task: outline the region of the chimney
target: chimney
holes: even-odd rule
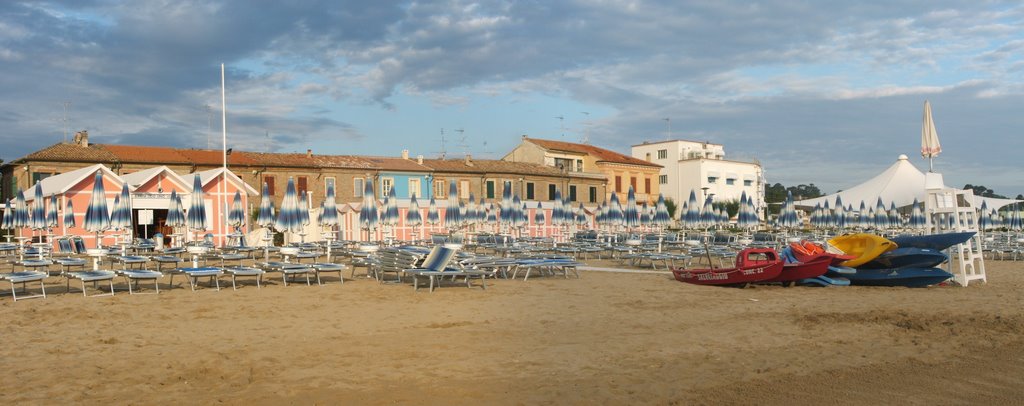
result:
[[[417,158],[417,163],[421,165],[423,164],[423,159],[424,159],[423,155],[418,155]]]
[[[311,149],[307,149],[306,156],[307,154],[307,158],[312,158],[312,151]]]
[[[467,153],[465,157],[465,164],[468,166],[473,166],[472,158],[470,154]]]
[[[409,158],[409,150],[407,149],[403,149],[401,152],[401,156],[403,160],[408,160]]]
[[[88,138],[88,134],[87,130],[81,130],[83,131],[76,132],[73,139],[73,142],[83,147],[88,147],[89,145]]]
[[[524,134],[521,136],[523,140],[527,139],[528,137],[528,135]]]

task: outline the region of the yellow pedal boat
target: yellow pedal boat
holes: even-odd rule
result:
[[[839,250],[846,254],[856,256],[856,258],[846,261],[840,265],[855,268],[872,260],[884,253],[897,248],[897,244],[883,237],[877,235],[864,233],[857,233],[838,236],[828,241],[829,246]]]

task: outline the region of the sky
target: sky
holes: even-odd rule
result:
[[[724,143],[727,158],[760,160],[770,183],[818,185],[825,193],[846,188],[876,175],[905,153],[919,169],[927,170],[928,162],[919,155],[923,101],[930,100],[943,151],[934,161],[948,185],[981,184],[1010,197],[1024,192],[1024,110],[1024,4],[1014,1],[901,0],[845,2],[614,1],[610,0],[481,2],[176,0],[0,2],[0,143],[0,159],[8,161],[58,142],[78,130],[88,130],[92,142],[203,148],[221,146],[220,64],[226,64],[227,146],[243,150],[398,156],[404,148],[412,155],[499,158],[519,143],[522,136],[588,143],[629,154],[630,145],[672,138]]]

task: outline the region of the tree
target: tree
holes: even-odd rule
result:
[[[972,190],[975,195],[985,197],[1002,198],[1006,198],[1006,197],[995,193],[995,191],[986,187],[982,185],[977,185],[967,184],[962,188],[965,190]]]
[[[668,212],[670,218],[675,218],[675,214],[677,209],[677,206],[673,199],[669,198],[665,198],[665,205]]]

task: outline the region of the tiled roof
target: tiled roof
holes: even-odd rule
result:
[[[468,173],[492,173],[525,174],[544,176],[561,176],[580,177],[580,174],[571,172],[565,173],[555,168],[538,164],[521,162],[515,162],[500,160],[490,160],[470,159],[471,165],[468,166],[465,159],[453,159],[449,160],[435,159],[425,159],[424,164],[439,172]]]
[[[32,153],[16,161],[54,161],[77,162],[102,163],[113,163],[118,161],[117,156],[98,145],[91,145],[85,148],[81,147],[76,144],[58,143]]]
[[[364,156],[360,158],[365,160],[374,167],[383,170],[398,171],[421,172],[428,172],[432,170],[432,168],[426,165],[417,163],[417,161],[409,159],[403,159],[399,157],[384,157]]]
[[[576,153],[587,154],[595,157],[598,161],[656,167],[662,167],[659,165],[613,151],[597,147],[591,145],[549,140],[530,138],[523,138],[527,141],[549,150],[563,151]]]

